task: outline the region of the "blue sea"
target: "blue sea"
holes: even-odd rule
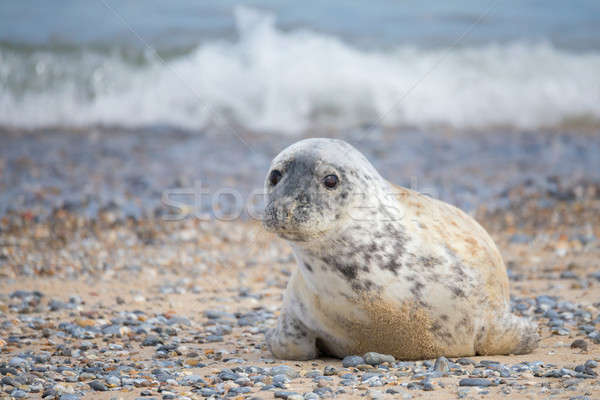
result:
[[[177,1],[87,0],[22,0],[0,2],[0,127],[26,129],[53,127],[83,128],[96,125],[135,128],[164,125],[189,130],[206,130],[228,121],[251,131],[283,134],[332,129],[339,130],[371,124],[393,127],[480,129],[503,127],[519,129],[546,129],[582,120],[596,124],[600,117],[600,4],[599,0],[422,1],[358,1],[343,0],[290,2],[275,0],[237,2],[226,0]]]

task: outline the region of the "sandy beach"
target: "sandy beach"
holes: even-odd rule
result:
[[[275,361],[264,345],[264,331],[275,324],[284,289],[295,263],[288,245],[263,230],[259,221],[241,218],[234,221],[202,220],[190,217],[180,221],[165,220],[166,211],[157,193],[160,180],[191,172],[187,169],[176,170],[167,161],[169,152],[153,152],[162,142],[139,135],[112,133],[122,153],[110,152],[111,141],[94,142],[93,135],[45,133],[36,138],[47,146],[43,156],[28,159],[24,146],[21,154],[5,152],[2,176],[5,189],[11,181],[23,183],[10,188],[20,193],[0,220],[0,369],[3,395],[15,398],[157,398],[347,398],[599,398],[600,330],[600,223],[600,186],[594,169],[581,174],[565,164],[563,176],[535,172],[536,179],[511,184],[509,168],[501,174],[491,168],[503,161],[480,156],[464,159],[453,180],[444,181],[451,190],[439,193],[447,198],[461,199],[497,242],[510,272],[513,311],[537,319],[542,339],[535,353],[517,356],[474,357],[444,361],[390,362],[375,365],[330,359],[299,362]],[[100,190],[93,199],[83,190],[54,186],[53,173],[71,176],[69,182],[94,180],[96,189],[110,187],[129,202],[110,202],[111,196]],[[433,181],[448,174],[443,163],[428,169],[414,155],[402,168]],[[201,163],[193,155],[198,137],[170,135],[163,144],[167,148],[189,148],[183,159]],[[495,143],[493,136],[446,136],[447,148],[484,147],[476,141]],[[256,165],[263,165],[280,144],[253,138],[252,145],[260,155]],[[469,169],[471,182],[489,182],[470,197],[459,197],[465,186],[454,186]],[[563,135],[565,162],[580,139],[594,146],[598,139]],[[253,183],[262,180],[261,171],[248,169],[227,181],[236,188],[252,174]],[[26,134],[4,135],[5,149],[16,149]],[[394,170],[394,158],[381,152],[376,162],[386,171]],[[63,163],[53,172],[45,168],[59,148]],[[495,151],[507,157],[522,157],[505,149],[517,147],[510,143]],[[529,148],[544,153],[547,138]],[[132,178],[132,170],[147,180],[146,186]],[[596,160],[586,152],[580,159],[593,164]],[[531,140],[528,135],[515,135],[512,140]],[[428,142],[426,133],[413,141]],[[141,173],[152,165],[154,175]],[[221,180],[217,172],[209,183]],[[110,162],[123,168],[106,168]],[[218,173],[223,163],[212,166]],[[373,156],[378,148],[367,148]]]

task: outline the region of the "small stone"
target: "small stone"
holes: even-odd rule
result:
[[[551,332],[552,334],[561,336],[565,336],[569,335],[569,330],[565,328],[554,327]]]
[[[365,363],[365,361],[362,357],[354,355],[349,355],[351,356],[347,356],[342,360],[342,364],[344,368],[356,367],[357,366]]]
[[[272,377],[272,384],[279,388],[283,388],[287,387],[285,385],[291,380],[284,374],[279,374]]]
[[[517,233],[512,235],[509,239],[511,243],[521,244],[528,243],[532,240],[531,236],[521,233]]]
[[[224,370],[218,375],[221,380],[226,381],[230,381],[228,380],[234,381],[239,378],[241,376],[235,373],[230,370]]]
[[[273,394],[275,398],[288,399],[291,397],[289,396],[299,395],[299,393],[287,391],[277,391]]]
[[[18,389],[14,389],[10,394],[12,398],[25,398],[28,396],[26,392],[22,390]]]
[[[586,351],[588,350],[588,344],[585,340],[581,339],[577,339],[572,342],[570,346],[571,349],[580,349],[585,352]]]
[[[437,359],[436,360],[434,366],[434,371],[445,373],[449,372],[450,369],[448,359],[442,356]]]
[[[120,386],[121,384],[121,379],[117,376],[112,375],[112,376],[107,377],[106,380],[107,385],[111,386],[112,387]]]
[[[560,279],[576,279],[578,278],[576,274],[574,272],[570,271],[562,271],[560,275]]]
[[[395,362],[395,357],[391,355],[382,354],[374,352],[367,352],[363,357],[366,363],[370,365],[378,365],[386,362],[391,363]]]
[[[155,335],[149,335],[143,340],[142,345],[143,346],[155,346],[161,343],[161,341],[159,337]]]
[[[95,380],[88,383],[88,384],[93,390],[98,391],[107,391],[108,389],[106,385],[103,382]]]
[[[299,377],[299,373],[291,367],[285,365],[281,365],[279,366],[275,366],[270,369],[269,374],[269,375],[273,376],[283,374],[292,379]]]
[[[80,398],[78,395],[65,393],[60,396],[60,400],[80,400]]]
[[[381,399],[384,397],[384,393],[380,391],[376,390],[372,390],[367,393],[368,398],[372,400],[376,400]]]
[[[600,344],[600,331],[595,331],[588,334],[588,338],[594,342],[596,344]]]
[[[206,338],[206,342],[211,343],[222,342],[223,340],[223,336],[221,335],[208,335]]]
[[[490,380],[483,378],[464,378],[459,381],[459,386],[481,386],[486,387],[492,385],[492,383]]]
[[[200,394],[204,397],[209,397],[217,395],[217,393],[214,389],[208,388],[203,388],[200,390]]]
[[[326,376],[331,376],[336,374],[336,370],[335,367],[331,366],[325,366],[324,369],[323,375]]]
[[[23,368],[27,366],[27,360],[24,359],[19,357],[12,357],[9,362],[9,366],[15,368]]]

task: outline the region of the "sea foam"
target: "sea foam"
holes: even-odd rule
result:
[[[286,133],[304,131],[319,127],[347,128],[362,123],[378,123],[388,126],[407,126],[427,127],[443,125],[459,128],[484,128],[498,125],[532,129],[554,126],[569,118],[600,118],[600,52],[569,52],[545,43],[520,42],[484,45],[476,47],[424,48],[406,46],[384,49],[363,49],[334,36],[303,29],[284,31],[277,28],[273,14],[240,7],[236,12],[238,37],[234,40],[212,39],[179,56],[163,59],[149,51],[142,62],[132,60],[119,51],[85,50],[59,53],[47,50],[20,52],[7,47],[0,48],[0,126],[31,128],[57,125],[78,127],[101,124],[135,127],[158,124],[167,124],[189,129],[199,129],[231,119],[248,129]]]

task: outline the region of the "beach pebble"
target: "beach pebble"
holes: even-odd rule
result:
[[[278,391],[274,392],[274,398],[286,399],[290,399],[291,395],[292,396],[300,396],[300,398],[303,398],[299,393],[290,391]],[[293,400],[294,397],[292,397]]]
[[[442,357],[437,358],[433,367],[434,371],[442,373],[446,373],[450,370],[449,366],[449,362],[447,358],[442,356]]]
[[[93,390],[98,391],[107,391],[108,389],[106,385],[103,382],[95,380],[88,383],[88,384]]]
[[[486,387],[492,385],[492,383],[489,379],[481,378],[464,378],[459,381],[459,386],[477,386]]]
[[[367,364],[375,366],[386,362],[391,363],[395,362],[395,357],[391,355],[382,354],[374,352],[369,352],[365,354],[364,354],[363,358]]]
[[[282,374],[292,379],[296,378],[300,375],[299,374],[296,370],[291,367],[284,365],[279,365],[281,366],[276,366],[272,367],[269,371],[269,375],[273,376]]]
[[[362,364],[365,364],[365,360],[362,357],[354,355],[349,355],[351,356],[347,356],[342,360],[342,364],[344,368],[355,367]]]
[[[575,349],[579,349],[582,351],[587,351],[588,349],[588,344],[585,340],[581,339],[577,339],[571,343],[570,348]]]
[[[17,399],[22,398],[24,398],[28,397],[27,391],[26,393],[25,391],[18,389],[14,389],[14,390],[10,392],[10,396]]]

